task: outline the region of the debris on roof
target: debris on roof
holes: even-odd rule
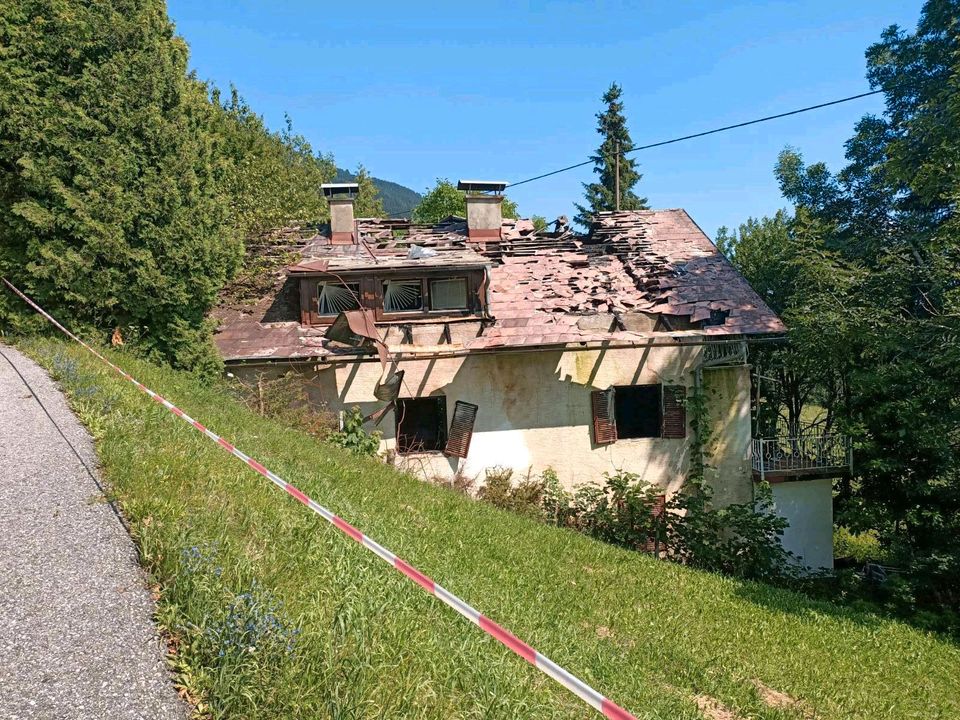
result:
[[[504,219],[499,241],[479,244],[468,239],[465,218],[449,217],[431,226],[390,219],[359,219],[357,224],[362,245],[333,245],[325,231],[300,230],[296,261],[270,277],[273,287],[254,304],[223,301],[215,313],[222,326],[216,340],[227,360],[263,358],[312,358],[337,352],[322,339],[323,328],[300,327],[297,275],[391,269],[489,267],[488,319],[473,318],[477,327],[458,331],[454,339],[464,351],[521,346],[637,341],[656,333],[693,331],[710,337],[785,333],[785,326],[682,209],[599,213],[587,235],[575,235],[564,222],[556,222],[556,231],[537,231],[531,220]],[[419,333],[416,350],[438,345],[449,351],[450,326],[433,342],[428,328],[394,334],[402,343]],[[277,247],[289,247],[290,234],[278,233]],[[430,252],[429,257],[410,257],[413,245]]]

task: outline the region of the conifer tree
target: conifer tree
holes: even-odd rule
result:
[[[596,116],[598,120],[597,132],[602,136],[603,140],[595,155],[591,157],[594,163],[594,172],[599,176],[598,181],[584,184],[586,204],[576,205],[578,213],[574,221],[583,226],[589,226],[592,216],[597,212],[615,210],[617,206],[616,188],[617,184],[616,158],[618,147],[620,152],[619,175],[620,209],[625,210],[647,209],[647,199],[636,195],[633,189],[642,176],[636,166],[636,161],[624,155],[634,148],[626,123],[621,99],[622,89],[617,83],[612,83],[601,99],[606,108]]]
[[[73,327],[99,330],[104,335],[119,327],[125,336],[139,336],[141,348],[178,366],[213,374],[220,365],[206,317],[220,287],[240,263],[242,243],[232,232],[230,199],[219,187],[224,166],[211,125],[214,111],[205,87],[187,72],[187,46],[173,31],[163,0],[96,2],[26,0],[0,4],[0,271]],[[6,291],[0,299],[0,321],[21,328],[29,318]]]

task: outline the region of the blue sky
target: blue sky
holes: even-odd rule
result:
[[[612,80],[621,83],[633,142],[644,144],[866,91],[864,51],[890,23],[913,29],[922,0],[809,0],[794,2],[501,2],[482,0],[460,3],[372,2],[238,2],[169,0],[170,14],[191,48],[191,64],[200,77],[226,88],[231,81],[273,129],[282,127],[285,112],[316,149],[333,153],[339,166],[354,169],[361,161],[373,174],[422,191],[440,177],[518,180],[585,159],[598,145],[594,115],[600,108],[599,98]],[[788,144],[798,148],[808,160],[839,166],[854,123],[866,112],[882,112],[882,98],[872,98],[637,154],[644,177],[638,189],[655,208],[685,207],[711,238],[720,225],[734,226],[750,216],[770,214],[784,204],[771,171],[779,151]],[[588,167],[518,187],[512,195],[525,216],[571,214],[591,173]]]

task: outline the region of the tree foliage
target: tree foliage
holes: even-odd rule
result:
[[[466,217],[466,193],[457,189],[456,185],[446,178],[438,178],[436,185],[426,191],[417,207],[413,211],[411,217],[415,223],[432,224],[451,216]],[[516,203],[504,197],[501,206],[503,217],[508,218],[515,218],[519,217]]]
[[[28,0],[0,5],[0,271],[71,326],[106,338],[115,328],[149,355],[210,375],[220,367],[207,315],[220,289],[240,265],[245,236],[293,218],[322,218],[327,211],[316,187],[335,172],[331,159],[316,156],[304,139],[287,130],[272,134],[233,90],[227,103],[188,72],[188,48],[174,33],[163,0],[79,3],[74,0]],[[0,295],[0,322],[15,329],[39,327],[38,320],[7,294]]]
[[[372,182],[376,187],[384,207],[384,214],[394,217],[409,216],[411,210],[421,201],[421,195],[413,190],[397,183],[373,177]],[[341,168],[338,168],[333,182],[356,182],[358,178],[355,174]]]
[[[791,329],[791,344],[779,359],[781,367],[791,368],[810,391],[806,399],[825,405],[837,426],[854,436],[856,472],[854,480],[841,483],[837,509],[843,523],[855,529],[876,528],[899,562],[911,569],[911,602],[942,607],[960,605],[960,305],[960,230],[956,205],[960,196],[960,107],[956,92],[960,83],[960,1],[928,0],[914,34],[892,26],[867,52],[869,82],[885,92],[886,113],[862,118],[846,145],[847,165],[834,175],[823,163],[807,165],[795,149],[782,152],[775,171],[785,196],[796,205],[795,217],[748,223],[735,239],[725,232],[719,239],[751,282],[774,289],[774,300]],[[772,244],[757,229],[775,227],[778,240]]]
[[[204,319],[218,289],[238,266],[241,241],[230,233],[231,208],[220,188],[225,168],[217,149],[221,141],[211,129],[216,114],[202,85],[187,75],[187,47],[174,33],[162,1],[77,4],[64,0],[31,0],[4,4],[0,21],[0,232],[3,240],[0,269],[29,293],[73,324],[144,329],[144,343],[179,366],[211,369],[217,364]],[[4,314],[9,321],[13,305],[6,296]]]
[[[361,164],[358,168],[355,176],[358,189],[355,205],[355,216],[360,217],[381,217],[385,215],[384,206],[377,187],[366,168]]]
[[[219,139],[218,153],[224,168],[221,191],[229,199],[233,228],[239,237],[247,238],[293,220],[318,220],[328,217],[328,207],[319,190],[320,184],[331,181],[336,173],[332,157],[315,154],[307,140],[293,131],[292,121],[287,115],[285,128],[279,132],[269,131],[261,117],[252,110],[235,88],[231,87],[229,101],[222,101],[220,92],[215,88],[211,89],[210,96],[215,108],[213,131]]]
[[[592,216],[598,212],[615,210],[617,206],[616,186],[617,182],[617,149],[620,153],[619,171],[620,209],[625,210],[647,209],[647,199],[635,194],[634,188],[642,177],[635,160],[625,156],[635,147],[628,130],[621,100],[622,88],[613,82],[601,98],[606,108],[597,114],[598,124],[597,131],[603,139],[595,155],[590,156],[594,163],[594,171],[599,177],[598,181],[584,184],[586,204],[576,205],[578,213],[574,221],[583,226],[589,226]]]

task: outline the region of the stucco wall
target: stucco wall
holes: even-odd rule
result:
[[[833,567],[832,481],[828,479],[819,479],[780,483],[772,485],[774,508],[777,513],[789,521],[790,525],[784,532],[782,543],[785,548],[799,557],[803,565],[816,569]]]
[[[713,489],[715,503],[719,505],[751,502],[753,495],[750,450],[752,432],[750,410],[750,379],[748,366],[705,369],[702,374],[710,431],[710,435],[705,448],[705,478]]]
[[[644,438],[620,440],[611,445],[598,446],[593,443],[590,391],[616,385],[663,384],[692,386],[701,348],[652,347],[598,350],[476,354],[464,357],[403,361],[398,366],[406,372],[401,397],[446,395],[448,422],[458,399],[479,405],[469,457],[461,462],[463,472],[482,481],[484,469],[494,466],[511,467],[519,477],[553,467],[566,487],[602,479],[603,473],[624,469],[674,492],[686,474],[689,458],[689,429],[687,439]],[[746,368],[706,371],[703,376],[711,394],[710,410],[718,425],[715,432],[717,452],[734,454],[718,461],[715,479],[718,499],[750,497],[750,479],[746,453],[749,447],[749,376]],[[346,362],[329,365],[298,367],[309,378],[308,392],[314,404],[334,411],[358,406],[366,415],[384,405],[371,394],[382,372],[378,362]],[[434,452],[398,457],[398,463],[427,476],[451,476],[457,471],[458,461]],[[259,372],[275,375],[292,367],[253,366],[233,369],[249,380]],[[384,450],[393,450],[395,419],[390,412],[379,425],[384,434]]]

